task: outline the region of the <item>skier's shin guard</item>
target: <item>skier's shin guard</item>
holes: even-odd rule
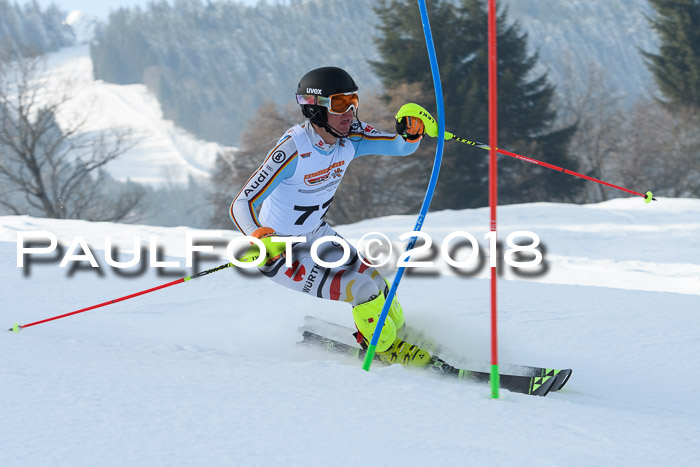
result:
[[[369,301],[358,305],[353,308],[353,317],[358,330],[370,342],[374,332],[380,315],[385,302],[385,298],[383,294],[379,294],[377,297]],[[381,352],[385,351],[393,344],[396,337],[397,328],[391,316],[387,316],[379,338],[377,344],[376,351]],[[403,321],[403,315],[401,312],[401,317]]]

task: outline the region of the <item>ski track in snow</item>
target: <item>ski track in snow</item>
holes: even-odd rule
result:
[[[499,348],[501,364],[511,363],[574,368],[573,376],[564,390],[539,398],[502,391],[500,400],[491,400],[488,386],[447,381],[395,366],[362,371],[358,362],[339,359],[320,350],[295,347],[305,314],[352,326],[349,305],[318,300],[285,289],[262,277],[246,277],[238,270],[227,270],[110,306],[25,329],[19,334],[0,332],[0,389],[4,403],[0,437],[0,466],[66,465],[358,465],[501,465],[526,462],[535,465],[694,465],[700,451],[697,440],[700,435],[700,318],[700,199],[662,199],[648,206],[636,198],[582,206],[540,203],[499,207],[499,238],[516,229],[536,232],[546,246],[547,273],[525,280],[508,271],[499,282]],[[174,277],[159,277],[154,270],[135,278],[121,278],[108,268],[77,270],[72,277],[55,262],[33,265],[27,278],[16,265],[18,231],[50,230],[66,245],[76,236],[83,235],[102,265],[104,236],[111,236],[128,258],[136,234],[145,242],[154,235],[171,261],[183,261],[185,229],[6,216],[0,218],[0,276],[4,300],[0,313],[6,326],[33,322],[143,290],[191,273],[186,267],[168,269]],[[472,361],[486,362],[490,354],[489,282],[484,271],[473,277],[459,277],[438,264],[436,277],[405,275],[398,293],[408,321]],[[483,235],[488,229],[488,209],[429,213],[424,229],[439,243],[450,231],[468,230],[485,246]],[[413,227],[414,216],[391,216],[337,228],[349,241],[379,230],[394,238]],[[226,230],[222,239],[236,238],[240,234]],[[212,260],[203,269],[222,263]]]

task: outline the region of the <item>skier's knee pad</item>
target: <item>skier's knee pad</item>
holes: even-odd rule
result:
[[[384,294],[379,294],[377,297],[365,303],[359,304],[353,308],[353,318],[358,329],[366,339],[371,340],[385,302]],[[397,328],[391,316],[387,316],[377,343],[376,351],[381,352],[385,351],[393,344],[396,337]]]
[[[397,330],[401,329],[404,324],[404,316],[403,312],[402,307],[399,303],[397,297],[395,293],[388,315],[393,321]],[[391,285],[387,279],[385,279],[387,286],[384,291],[385,299],[388,294]]]

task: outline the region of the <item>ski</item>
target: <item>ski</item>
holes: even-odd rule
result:
[[[556,378],[550,391],[555,392],[561,390],[568,381],[572,373],[572,369],[553,369],[520,365],[504,365],[503,368],[513,368],[521,370],[523,375],[528,376],[550,376]]]
[[[541,377],[548,376],[555,378],[551,391],[554,392],[561,390],[568,381],[572,373],[572,369],[557,369],[522,365],[506,363],[500,365],[500,369],[505,373],[523,376]],[[416,330],[406,326],[401,333],[402,338],[433,354],[434,353],[447,359],[451,359],[457,361],[464,360],[449,349],[439,344],[434,340],[429,337],[425,337],[422,332]],[[350,328],[346,328],[348,331],[353,332]]]
[[[552,392],[561,390],[569,380],[572,373],[572,369],[558,369],[512,364],[500,364],[500,369],[505,373],[519,376],[538,377],[553,377],[554,379],[551,389]],[[306,316],[301,331],[307,330],[319,335],[326,336],[336,341],[349,345],[354,348],[355,342],[353,337],[354,329],[311,316]],[[406,326],[400,333],[403,339],[427,351],[432,355],[437,355],[458,365],[468,364],[454,352],[437,343],[434,339],[427,337],[421,332]],[[482,372],[488,373],[485,365]],[[482,366],[477,363],[475,366]]]
[[[509,375],[501,374],[500,379],[500,387],[512,392],[540,396],[546,396],[550,391],[555,380],[554,376],[531,376]],[[328,351],[363,361],[367,351],[361,348],[334,340],[307,330],[302,330],[303,340],[298,344],[321,347]],[[434,356],[429,364],[425,367],[420,368],[428,371],[432,371],[461,380],[484,383],[490,383],[490,374],[486,372],[460,369],[452,366]],[[374,361],[382,365],[387,365],[375,354]]]

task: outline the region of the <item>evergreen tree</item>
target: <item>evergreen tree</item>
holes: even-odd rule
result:
[[[682,107],[700,109],[700,0],[649,0],[657,13],[656,18],[648,18],[660,41],[659,53],[655,54],[642,51],[647,60],[647,64],[653,75],[655,80],[666,99],[666,103],[674,107]]]
[[[521,33],[518,23],[508,24],[507,13],[504,9],[498,16],[499,145],[576,171],[577,164],[567,156],[567,145],[576,128],[570,127],[555,131],[551,128],[557,115],[551,106],[555,88],[549,83],[546,73],[532,78],[538,57],[527,53],[527,36]],[[457,3],[437,0],[430,3],[429,12],[431,23],[440,26],[433,29],[444,94],[447,128],[461,136],[484,142],[488,141],[488,87],[487,12],[484,0],[463,0]],[[417,7],[409,0],[384,0],[376,9],[381,22],[377,45],[383,61],[372,63],[385,86],[389,90],[400,82],[420,82],[425,90],[432,89],[432,78]],[[437,190],[435,208],[460,208],[486,205],[488,198],[488,158],[483,150],[453,143],[445,146],[444,167]],[[504,203],[542,200],[566,200],[571,198],[580,184],[574,180],[522,162],[501,159],[499,166],[499,200]],[[434,102],[418,102],[435,111]]]
[[[35,1],[20,5],[16,2],[13,4],[6,0],[0,0],[0,46],[4,55],[17,57],[51,51],[56,51],[62,47],[72,45],[75,39],[74,34],[70,26],[63,24],[66,14],[54,5],[45,10]]]

